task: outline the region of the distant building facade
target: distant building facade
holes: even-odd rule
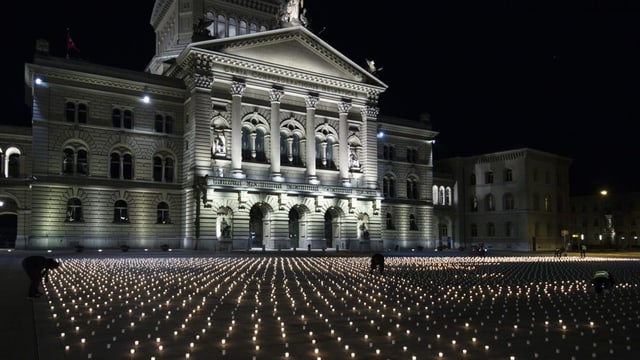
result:
[[[438,171],[434,178],[440,179],[439,173],[450,174],[454,181],[453,185],[444,184],[443,189],[455,185],[456,193],[453,209],[436,207],[436,218],[446,216],[457,219],[457,225],[451,234],[460,246],[467,247],[483,243],[487,248],[519,250],[546,250],[563,246],[563,241],[568,240],[570,223],[569,170],[571,160],[557,155],[527,148],[512,150],[466,157],[460,157],[442,160],[437,163]],[[455,215],[449,213],[455,210]]]
[[[640,193],[615,193],[607,192],[584,196],[576,196],[571,199],[571,241],[574,250],[578,250],[583,243],[588,249],[613,248],[622,250],[640,247],[640,241],[638,237],[640,233]]]

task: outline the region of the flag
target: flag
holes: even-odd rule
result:
[[[81,51],[76,47],[76,46],[73,40],[70,35],[69,29],[67,29],[67,59],[69,56],[69,50],[73,50],[79,52]]]

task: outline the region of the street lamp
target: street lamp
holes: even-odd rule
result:
[[[600,190],[600,194],[604,200],[604,204],[603,209],[605,220],[606,221],[605,226],[606,239],[609,243],[609,245],[613,245],[614,242],[615,232],[613,225],[613,214],[609,205],[608,192],[606,189]]]

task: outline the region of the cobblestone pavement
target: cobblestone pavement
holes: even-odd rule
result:
[[[438,254],[415,256],[411,254],[386,254],[384,275],[369,272],[369,257],[361,254],[318,254],[311,256],[289,253],[211,255],[196,253],[156,254],[134,253],[123,255],[115,252],[110,254],[67,254],[59,256],[62,266],[52,273],[45,297],[33,301],[39,359],[423,359],[626,359],[640,356],[640,258],[629,256],[554,257],[544,254],[509,256],[505,253],[484,258]],[[617,287],[606,296],[596,297],[589,283],[591,272],[606,267],[616,276]]]

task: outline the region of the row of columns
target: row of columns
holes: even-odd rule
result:
[[[232,162],[231,177],[242,178],[246,176],[242,169],[242,127],[241,118],[242,96],[246,86],[243,82],[231,82],[230,90],[232,97],[231,113],[232,117],[231,122],[232,137],[231,156]],[[271,129],[271,176],[274,181],[282,181],[280,150],[280,106],[284,91],[273,87],[270,91],[271,117],[270,125]],[[316,162],[315,113],[319,97],[314,95],[307,95],[305,99],[306,111],[306,153],[307,179],[309,183],[314,184],[319,183],[316,171]],[[340,152],[338,159],[340,174],[340,181],[344,184],[349,183],[349,155],[350,151],[348,141],[348,114],[353,104],[346,101],[338,103],[339,124],[338,137]]]

